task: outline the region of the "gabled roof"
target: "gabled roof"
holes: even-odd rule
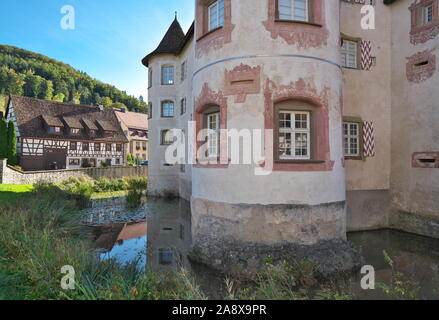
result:
[[[75,118],[71,117],[63,117],[63,119],[66,124],[69,128],[76,129],[82,129],[84,128],[82,124],[80,123],[80,119]]]
[[[105,131],[110,131],[114,132],[118,130],[109,122],[104,120],[96,120],[97,123],[100,128]]]
[[[94,122],[88,119],[83,118],[81,119],[87,129],[92,130],[96,130],[97,132],[98,128],[94,123],[92,123]]]
[[[142,59],[142,63],[147,67],[150,59],[152,56],[160,54],[169,54],[178,55],[184,47],[188,41],[194,33],[194,23],[185,35],[177,18],[175,18],[159,45],[155,50]]]
[[[102,112],[99,107],[62,103],[19,96],[11,95],[10,100],[15,110],[17,124],[21,137],[51,139],[51,138],[71,140],[97,141],[126,143],[128,141],[113,110],[109,108],[105,108]],[[79,135],[71,135],[69,130],[63,130],[59,135],[55,136],[48,131],[44,124],[45,121],[49,126],[56,126],[65,127],[61,119],[76,126],[85,122],[90,125],[90,129],[97,130],[97,121],[105,123],[105,127],[110,127],[114,129],[115,133],[112,137],[106,136],[100,132],[95,136],[90,136],[86,130],[81,130]]]
[[[131,112],[127,112],[129,111],[123,112],[115,110],[116,114],[118,118],[127,128],[132,129],[144,130],[148,130],[148,115],[139,113]]]
[[[60,119],[56,117],[45,114],[42,114],[41,116],[47,126],[54,127],[64,127],[64,125]]]

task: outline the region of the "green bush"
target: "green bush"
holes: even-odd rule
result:
[[[94,193],[102,193],[118,191],[139,190],[145,191],[147,187],[147,177],[130,177],[119,179],[109,179],[102,176],[99,180],[95,180],[88,178],[71,178],[62,184],[62,188],[72,193],[76,194],[91,195]]]
[[[137,267],[136,263],[123,267],[110,260],[101,262],[93,250],[91,236],[80,223],[75,203],[65,191],[53,186],[39,185],[27,200],[0,204],[0,225],[2,229],[0,233],[0,299],[59,300],[63,299],[92,300],[102,300],[167,299],[205,299],[195,282],[185,271],[164,273],[146,272]],[[66,265],[72,265],[75,270],[75,290],[62,290],[60,283],[63,276],[60,269]]]

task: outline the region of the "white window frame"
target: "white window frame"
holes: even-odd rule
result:
[[[358,41],[343,39],[343,44],[341,50],[342,67],[356,69],[358,69]],[[354,64],[350,63],[349,57],[353,57]],[[354,50],[349,50],[353,47],[349,47],[349,45],[353,45]]]
[[[208,134],[207,143],[208,149],[207,153],[209,158],[218,158],[219,156],[219,149],[220,145],[219,141],[220,135],[220,115],[219,111],[214,113],[208,114],[206,118],[207,124]]]
[[[360,157],[361,155],[361,149],[360,151],[361,144],[361,140],[360,142],[361,136],[360,132],[361,128],[360,123],[354,122],[345,122],[347,121],[343,122],[343,127],[344,145],[343,143],[344,155],[346,157]],[[352,134],[352,127],[353,125],[356,129],[356,134]],[[353,147],[353,145],[356,145],[356,148]]]
[[[279,20],[286,20],[295,21],[308,22],[310,21],[309,12],[310,8],[309,4],[309,0],[279,0],[278,3]],[[305,16],[298,16],[297,13],[298,10],[303,10],[303,8],[298,7],[298,3],[303,3],[304,1],[305,6],[304,11],[305,9]],[[282,12],[285,10],[290,10],[289,14],[285,13],[287,12]],[[285,7],[287,9],[282,10],[281,7]]]
[[[163,65],[161,69],[161,81],[162,85],[174,85],[175,81],[175,73],[174,66],[170,65]]]
[[[422,13],[423,19],[423,25],[425,25],[431,23],[433,20],[433,3],[422,8],[423,15]]]
[[[224,0],[218,0],[211,4],[208,8],[208,31],[211,31],[220,27],[224,26]],[[215,10],[217,11],[213,14],[216,15],[216,22],[214,25],[212,19],[212,11]],[[220,7],[222,7],[222,10],[220,10]]]
[[[161,102],[161,117],[164,118],[171,118],[175,116],[175,105],[174,101],[168,100],[166,100]],[[167,109],[166,106],[168,105],[172,105],[172,108],[168,107]],[[172,111],[172,112],[169,111],[173,110]]]
[[[279,113],[279,146],[278,151],[280,160],[311,160],[311,113],[308,111],[300,111],[280,110]],[[306,155],[297,155],[296,152],[296,135],[301,135],[306,137]],[[288,149],[287,146],[281,148],[281,137],[290,133],[291,142],[289,147],[291,155],[282,154],[281,149]],[[306,115],[306,128],[302,128],[296,127],[296,115]],[[290,114],[290,127],[281,127],[281,114]],[[303,120],[299,121],[303,124]],[[285,140],[285,145],[287,145]]]
[[[173,144],[175,139],[175,138],[172,132],[172,129],[164,129],[160,130],[160,145],[163,146],[168,146]],[[165,143],[167,140],[166,138],[168,132],[170,137],[171,135],[172,137],[172,141],[167,141],[169,142]]]

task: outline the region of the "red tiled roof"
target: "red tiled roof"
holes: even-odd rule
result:
[[[125,124],[125,126],[131,129],[148,130],[148,115],[140,113],[115,111],[116,114],[119,120]]]

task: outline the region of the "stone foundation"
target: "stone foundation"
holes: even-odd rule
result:
[[[193,260],[207,265],[221,272],[232,274],[246,274],[253,273],[264,268],[268,262],[273,264],[277,264],[284,261],[293,265],[299,262],[306,261],[316,265],[317,269],[317,274],[325,277],[331,275],[347,273],[359,269],[364,263],[363,259],[344,239],[324,240],[312,245],[302,245],[290,243],[267,244],[251,242],[240,242],[233,239],[221,238],[199,233],[196,237],[191,256]]]
[[[420,235],[439,239],[439,219],[438,217],[419,215],[420,214],[411,213],[396,209],[392,209],[390,213],[389,222],[389,226],[390,228],[399,230]]]
[[[345,201],[312,206],[287,204],[273,205],[231,204],[198,199],[192,199],[191,204],[192,210],[193,258],[223,272],[230,272],[234,270],[238,272],[253,272],[264,266],[267,259],[276,263],[284,260],[292,263],[305,260],[316,264],[321,275],[348,271],[360,265],[362,259],[346,242]]]
[[[282,204],[276,205],[240,204],[231,204],[193,198],[191,202],[193,234],[196,238],[197,234],[208,234],[214,237],[232,239],[248,242],[261,242],[269,244],[275,244],[285,242],[290,242],[303,245],[311,245],[323,240],[346,239],[346,224],[345,205],[344,201],[313,206],[305,205]]]

